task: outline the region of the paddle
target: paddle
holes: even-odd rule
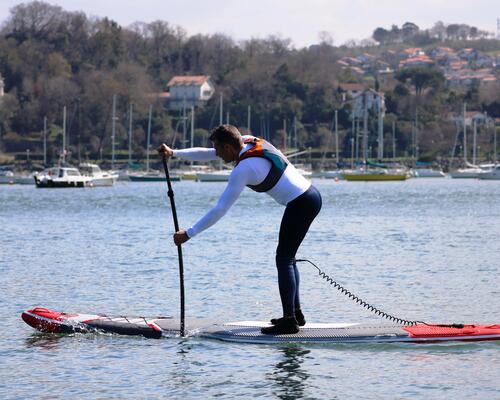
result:
[[[184,290],[184,282],[183,261],[181,244],[177,246],[178,251],[179,267],[180,289],[180,334],[183,338],[185,335],[185,313]],[[172,187],[167,164],[166,158],[164,154],[162,154],[162,159],[167,183],[168,187],[168,197],[169,197],[171,206],[174,223],[175,232],[179,231],[179,227],[176,210],[174,198],[174,193]]]

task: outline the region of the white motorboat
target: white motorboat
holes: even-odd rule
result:
[[[323,171],[313,172],[310,177],[313,178],[333,179],[338,180],[344,179],[343,174],[342,176],[343,171],[341,170],[325,170]]]
[[[33,173],[29,174],[23,173],[25,174],[16,174],[11,171],[0,171],[0,184],[35,184],[34,178],[34,174]]]
[[[490,169],[481,171],[477,176],[478,179],[485,180],[500,180],[500,164],[497,164]]]
[[[296,166],[296,170],[303,176],[308,179],[311,179],[313,174],[312,171],[307,170],[302,168],[297,168]]]
[[[90,186],[92,181],[90,177],[86,176],[82,176],[77,168],[63,167],[52,167],[54,168],[49,168],[34,176],[34,180],[37,188],[73,188]]]
[[[166,177],[164,172],[161,172],[157,170],[148,170],[150,171],[129,173],[128,177],[130,181],[139,182],[162,182],[166,181]],[[181,180],[179,176],[174,174],[169,174],[170,181],[179,181]]]
[[[422,178],[437,178],[444,177],[446,176],[444,172],[440,169],[438,170],[430,168],[417,168],[411,170],[411,173],[413,177]]]
[[[462,168],[452,172],[449,172],[449,176],[452,178],[457,179],[472,179],[477,178],[478,174],[482,172],[482,169],[478,167],[476,168],[473,167],[469,168]]]
[[[5,171],[6,170],[1,170],[0,173],[0,184],[14,184],[15,182],[14,178],[14,174],[13,172],[9,170]]]
[[[102,171],[98,165],[89,163],[83,163],[79,165],[80,173],[84,176],[91,178],[91,186],[113,186],[118,179],[118,174],[113,174],[109,172]]]
[[[190,180],[194,181],[197,180],[197,173],[201,173],[213,171],[211,167],[206,165],[192,165],[190,166],[181,166],[180,168],[172,170],[171,174],[179,176],[183,180]]]
[[[218,170],[220,171],[202,172],[197,172],[196,175],[196,179],[201,182],[224,182],[228,181],[231,171],[229,170]]]
[[[35,174],[33,173],[29,174],[14,174],[13,179],[14,177],[14,183],[17,184],[31,185],[35,184],[34,178]]]
[[[449,173],[448,175],[453,178],[458,178],[467,179],[478,178],[478,175],[483,172],[488,171],[495,167],[495,164],[483,164],[477,165],[471,164],[465,161],[466,168],[462,168],[455,171]]]

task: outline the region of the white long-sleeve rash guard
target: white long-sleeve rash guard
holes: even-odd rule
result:
[[[251,157],[241,161],[233,170],[229,177],[227,186],[214,207],[191,227],[187,231],[188,238],[191,238],[213,225],[221,219],[232,206],[247,185],[257,185],[263,181],[271,169],[271,162],[261,157]],[[272,198],[280,204],[285,205],[299,196],[306,191],[310,187],[311,183],[307,180],[289,163],[278,183],[272,189],[267,192]],[[191,149],[174,150],[173,156],[177,157],[190,161],[203,161],[218,160],[215,149],[205,148],[189,148]],[[251,145],[246,145],[240,153],[240,155],[244,152],[249,149]]]

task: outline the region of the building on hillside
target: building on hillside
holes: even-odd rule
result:
[[[487,125],[492,123],[493,119],[486,114],[479,111],[465,111],[465,125],[469,127],[469,126],[473,126],[474,123],[479,126],[480,125]],[[459,126],[463,126],[464,121],[464,117],[463,113],[461,114],[450,114],[448,118],[451,121],[455,122]]]
[[[478,83],[481,87],[482,86],[493,84],[497,82],[497,78],[493,73],[491,69],[486,68],[486,69],[473,70],[471,69],[463,69],[455,71],[445,71],[445,77],[448,85],[453,86],[463,86],[470,85],[474,83]]]
[[[401,59],[398,53],[394,50],[389,49],[380,54],[380,60],[386,62],[394,69],[398,67],[400,59]]]
[[[401,61],[399,64],[399,68],[405,68],[426,67],[430,67],[434,65],[434,61],[429,57],[426,55],[421,55],[419,56],[411,57]]]
[[[425,52],[420,48],[406,48],[399,53],[399,57],[401,61],[402,60],[415,57],[424,56],[425,56]]]
[[[450,71],[457,71],[462,70],[466,68],[468,64],[468,62],[463,60],[453,60],[446,65],[445,70]]]
[[[387,85],[394,77],[394,70],[387,66],[386,68],[380,69],[376,72],[377,79],[379,80],[379,83],[383,85]]]
[[[467,61],[468,65],[473,68],[478,68],[493,67],[495,64],[495,59],[484,53],[476,49],[468,48],[464,48],[457,52],[458,57],[462,60]]]
[[[460,60],[455,51],[450,48],[446,47],[437,47],[429,52],[429,56],[433,59],[436,64],[440,66],[448,66],[453,62],[460,61]]]
[[[215,88],[209,76],[175,76],[167,83],[168,92],[161,93],[159,96],[167,100],[168,108],[178,110],[186,108],[203,106],[215,93]]]
[[[437,47],[429,51],[429,55],[435,59],[442,58],[456,57],[456,52],[452,49],[448,47]]]
[[[368,111],[372,111],[383,116],[385,115],[385,98],[384,93],[376,91],[372,89],[366,89],[356,95],[353,99],[353,109],[354,117],[359,118],[363,118],[365,114],[365,108],[367,112]]]
[[[349,100],[352,100],[365,90],[365,86],[363,84],[357,83],[339,83],[338,88],[338,92],[340,92],[342,97],[342,101],[343,103]]]

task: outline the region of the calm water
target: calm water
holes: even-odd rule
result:
[[[0,337],[0,399],[37,398],[245,398],[254,397],[292,399],[297,398],[500,398],[500,343],[428,345],[258,345],[230,344],[196,338],[151,340],[113,335],[85,335],[55,336],[38,334],[20,320],[21,311],[37,305],[64,311],[119,313],[149,315],[178,314],[177,250],[171,243],[172,221],[164,183],[119,183],[113,188],[42,190],[24,186],[0,186],[0,298],[2,322]],[[401,182],[356,183],[315,181],[324,198],[323,209],[298,255],[312,260],[350,289],[368,301],[398,316],[435,322],[467,322],[500,323],[500,182],[436,179]],[[187,315],[225,320],[266,319],[281,314],[273,261],[277,233],[283,209],[267,197],[246,191],[222,221],[185,245]],[[365,322],[378,320],[320,280],[312,266],[301,265],[301,293],[306,316],[310,322]],[[225,184],[182,182],[174,184],[180,224],[187,228],[217,199]]]

